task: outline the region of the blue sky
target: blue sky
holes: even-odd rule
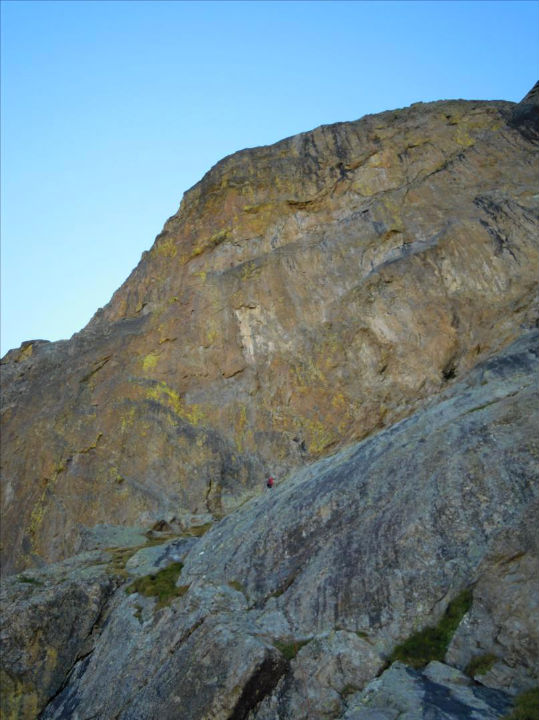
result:
[[[176,212],[183,193],[222,157],[242,148],[268,144],[322,124],[352,119],[416,102],[450,98],[519,100],[532,87],[539,73],[539,4],[535,2],[464,2],[258,1],[228,2],[32,1],[1,1],[1,130],[2,354],[27,339],[65,339],[83,327],[135,267],[143,251],[150,248],[166,219]]]

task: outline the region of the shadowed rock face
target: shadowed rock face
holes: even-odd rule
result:
[[[432,662],[421,674],[397,662],[378,679],[373,681],[363,692],[351,698],[349,710],[342,720],[396,720],[400,718],[423,720],[469,720],[475,718],[483,720],[494,720],[511,711],[511,702],[503,692],[489,690],[484,687],[475,685],[467,676],[438,662]]]
[[[6,718],[81,718],[225,720],[394,720],[398,717],[451,720],[500,718],[512,705],[512,694],[534,686],[539,668],[536,584],[539,433],[537,393],[538,333],[533,331],[477,367],[422,409],[397,424],[293,474],[290,479],[220,520],[202,537],[155,539],[159,544],[138,548],[135,536],[130,549],[93,551],[41,570],[28,571],[5,580],[0,635],[4,675],[3,714]],[[468,587],[472,601],[440,659],[414,671],[397,662],[385,669],[394,647],[424,627],[436,626],[451,601]],[[184,566],[174,585],[157,597],[158,572],[179,562]],[[470,662],[487,652],[493,654],[487,674],[463,675]],[[56,592],[57,611],[50,606]]]
[[[191,513],[222,517],[260,491],[267,471],[282,479],[296,468],[397,421],[536,322],[537,237],[538,233],[537,158],[532,92],[522,103],[445,101],[365,117],[358,121],[322,127],[269,146],[240,152],[221,161],[192,189],[127,281],[84,330],[67,342],[29,342],[3,359],[2,462],[2,533],[4,574],[66,557],[85,548],[84,538],[94,525],[150,527],[155,523],[186,527]]]

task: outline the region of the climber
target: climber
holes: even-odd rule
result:
[[[274,478],[270,476],[267,481],[267,487],[268,489],[272,489],[274,485]]]

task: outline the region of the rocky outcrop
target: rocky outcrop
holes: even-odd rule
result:
[[[288,480],[219,521],[202,536],[160,537],[157,530],[143,549],[134,544],[122,550],[97,550],[65,563],[11,577],[5,584],[12,610],[1,631],[9,683],[4,716],[34,718],[28,707],[45,719],[101,717],[127,720],[159,718],[274,720],[330,718],[352,720],[499,718],[510,709],[514,693],[533,687],[538,673],[536,595],[528,591],[535,581],[538,555],[535,525],[538,501],[537,332],[531,332],[477,367],[412,416],[373,436],[298,471]],[[391,660],[396,646],[426,627],[435,627],[463,590],[469,595],[449,644],[436,649],[441,657],[423,669],[411,669]],[[67,606],[86,619],[64,655],[52,658],[47,633],[34,635],[35,619],[65,632],[62,606],[51,617],[47,592],[39,584],[54,576],[72,597]],[[487,653],[495,656],[484,676],[469,663]],[[103,587],[89,614],[87,597]],[[84,596],[73,578],[89,578]],[[174,582],[165,583],[168,570],[175,569]],[[28,588],[37,587],[29,606]]]
[[[43,707],[62,686],[73,664],[93,650],[97,629],[102,618],[102,613],[118,584],[113,575],[95,563],[100,558],[95,556],[79,557],[37,575],[21,575],[3,589],[0,598],[2,605],[0,636],[2,664],[0,671],[2,717],[6,720],[21,718],[35,718]]]
[[[523,103],[444,101],[366,117],[354,122],[322,127],[266,147],[240,152],[218,163],[186,196],[129,279],[83,331],[67,342],[29,342],[3,359],[2,460],[2,538],[4,574],[65,558],[84,549],[94,526],[188,529],[193,514],[221,518],[257,494],[268,471],[284,479],[300,468],[407,417],[481,361],[509,344],[536,321],[537,239],[537,117],[532,93]]]

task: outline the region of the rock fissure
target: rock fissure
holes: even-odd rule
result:
[[[279,681],[289,668],[289,664],[280,657],[271,656],[264,659],[264,660],[244,686],[242,693],[234,709],[227,720],[246,720],[249,714],[255,710],[258,705],[272,692],[277,685]]]
[[[107,362],[111,359],[112,355],[108,355],[102,359],[97,362],[94,366],[86,375],[81,378],[80,383],[84,383],[91,379],[95,374],[105,366]]]
[[[88,663],[93,652],[93,649],[84,655],[76,659],[72,666],[67,671],[64,680],[58,689],[46,702],[42,712],[39,715],[39,720],[45,716],[48,708],[53,706],[56,701],[64,692],[68,686],[71,679],[76,670]]]

